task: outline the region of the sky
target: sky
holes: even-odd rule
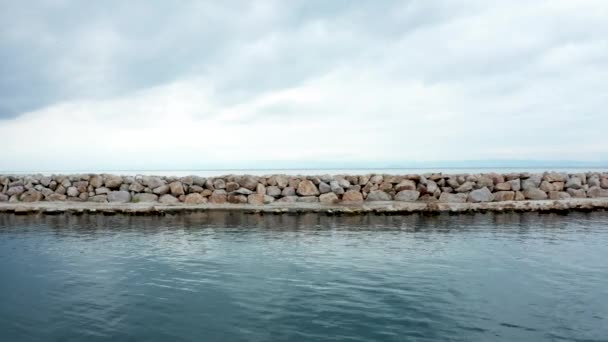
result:
[[[0,17],[0,170],[191,169],[227,167],[306,167],[352,165],[394,165],[448,161],[489,160],[572,161],[600,163],[608,159],[608,0],[417,1],[284,0],[234,1],[4,1]]]

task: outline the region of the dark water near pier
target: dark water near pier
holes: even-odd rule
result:
[[[608,212],[562,216],[535,213],[477,215],[326,217],[310,214],[299,216],[245,216],[234,213],[197,213],[163,217],[89,216],[22,217],[0,214],[0,341],[410,341],[606,341],[608,337]]]

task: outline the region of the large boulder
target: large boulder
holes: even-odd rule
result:
[[[254,176],[247,175],[242,177],[241,177],[239,181],[240,186],[249,190],[254,191],[256,190],[258,182],[259,182],[259,178]]]
[[[142,192],[145,188],[143,185],[137,182],[134,182],[130,184],[128,189],[130,190],[128,191],[138,192]]]
[[[439,202],[446,203],[464,203],[467,201],[468,195],[465,193],[455,193],[457,194],[452,193],[442,192],[439,198]]]
[[[284,188],[283,189],[281,193],[282,196],[287,197],[292,196],[296,196],[296,192],[295,188],[289,186]]]
[[[363,197],[361,193],[359,191],[349,190],[345,192],[342,197],[342,201],[347,202],[361,202],[363,201]]]
[[[227,202],[235,204],[243,204],[247,203],[248,199],[247,196],[238,194],[228,194],[227,197]]]
[[[604,189],[608,189],[608,177],[602,177],[600,181],[600,187]]]
[[[490,202],[494,200],[494,196],[487,187],[482,187],[484,188],[477,189],[470,192],[467,199],[468,202],[476,203],[483,202]]]
[[[16,186],[9,187],[6,193],[9,197],[11,196],[18,195],[16,196],[20,195],[25,192],[25,190],[24,186],[18,185]]]
[[[366,201],[388,201],[392,200],[391,195],[381,190],[372,190],[367,196]]]
[[[227,195],[225,190],[217,189],[219,190],[214,190],[210,197],[209,198],[209,203],[218,204],[222,204],[226,202],[227,200]]]
[[[298,195],[303,196],[315,196],[319,195],[319,191],[312,181],[308,180],[304,180],[299,183],[296,191]]]
[[[111,191],[107,196],[108,202],[125,203],[130,202],[131,200],[131,194],[127,191]]]
[[[179,181],[175,181],[169,184],[171,194],[174,196],[178,197],[185,194],[184,188],[182,183]]]
[[[508,191],[512,190],[511,184],[508,182],[502,182],[495,185],[494,188],[495,191]]]
[[[543,175],[537,174],[533,174],[528,178],[523,180],[521,187],[524,190],[539,188],[541,182],[543,177]]]
[[[35,202],[40,201],[44,199],[44,195],[41,193],[35,190],[28,190],[28,191],[22,194],[21,193],[20,200],[23,202]]]
[[[568,192],[558,191],[550,191],[549,194],[549,199],[554,200],[562,200],[571,198],[570,194],[566,193]]]
[[[165,204],[172,204],[179,203],[179,199],[170,194],[165,194],[161,196],[160,196],[158,200],[160,203]]]
[[[567,181],[565,185],[566,188],[571,189],[581,189],[582,187],[582,179],[578,177],[574,176],[571,176]]]
[[[523,191],[525,198],[533,200],[544,200],[548,198],[548,197],[547,193],[537,188],[528,188]]]
[[[405,190],[409,190],[413,191],[416,190],[416,184],[413,180],[407,179],[400,181],[395,187],[394,186],[395,191],[400,192]]]
[[[119,188],[123,182],[123,178],[121,176],[113,175],[107,175],[105,178],[105,185],[107,188],[114,189]]]
[[[170,190],[170,186],[166,184],[164,184],[158,187],[154,188],[153,189],[153,193],[159,195],[161,195],[168,194]]]
[[[137,193],[139,194],[135,194],[132,199],[133,202],[157,202],[158,200],[158,196],[154,194],[148,193]]]
[[[187,195],[186,195],[184,199],[184,203],[189,204],[197,204],[206,203],[207,201],[208,200],[199,193],[192,193]]]
[[[72,186],[67,188],[67,196],[72,197],[76,197],[81,193],[78,190],[78,188],[74,186]]]
[[[5,202],[9,200],[9,196],[3,193],[0,193],[0,202]]]
[[[247,203],[253,205],[263,205],[265,201],[265,195],[263,194],[253,193],[247,196]]]
[[[275,186],[270,186],[266,187],[266,194],[273,197],[277,197],[281,196],[281,190],[278,186],[274,185]]]
[[[498,202],[503,201],[513,201],[515,198],[515,192],[513,191],[498,191],[494,193],[494,201]]]
[[[511,190],[516,191],[520,191],[521,189],[521,181],[518,177],[517,179],[512,179],[507,181],[511,186]]]
[[[320,193],[323,194],[327,193],[332,191],[331,186],[328,184],[322,181],[318,185]]]
[[[587,195],[590,199],[591,198],[608,197],[608,189],[602,189],[601,187],[595,186],[594,187],[590,187],[588,191],[587,190]]]
[[[319,197],[319,201],[324,204],[333,204],[339,202],[339,198],[338,197],[335,193],[331,192],[323,194],[322,193]]]
[[[474,186],[474,183],[469,181],[467,181],[465,182],[455,189],[456,192],[461,193],[468,192],[472,190]]]
[[[581,189],[567,189],[567,193],[571,195],[571,197],[576,198],[586,198],[587,196],[585,190]]]
[[[409,190],[402,190],[396,194],[394,200],[399,201],[408,202],[412,202],[416,201],[420,197],[420,193],[419,191]]]
[[[104,182],[102,177],[99,175],[91,175],[89,179],[89,184],[95,188],[97,188],[102,187]]]

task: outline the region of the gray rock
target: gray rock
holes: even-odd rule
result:
[[[544,176],[539,174],[535,174],[522,181],[521,187],[524,191],[530,189],[539,188],[541,182],[543,177]]]
[[[140,202],[144,203],[153,202],[157,202],[158,198],[158,196],[154,194],[148,193],[137,193],[139,194],[135,194],[132,199],[133,202]]]
[[[602,177],[600,181],[600,187],[604,189],[608,189],[608,177]]]
[[[213,181],[213,188],[216,189],[224,189],[226,188],[226,184],[224,179],[220,178],[215,178]]]
[[[334,193],[340,195],[344,193],[344,188],[340,186],[339,182],[335,180],[332,180],[330,183],[330,191]]]
[[[111,191],[107,196],[107,198],[109,202],[120,203],[127,203],[131,201],[131,194],[127,191]]]
[[[137,182],[132,182],[129,186],[129,191],[137,192],[141,192],[143,191],[145,187],[141,184]]]
[[[468,195],[465,193],[458,193],[456,194],[452,193],[442,192],[439,198],[439,202],[446,203],[464,203],[467,201]]]
[[[295,196],[296,196],[296,192],[294,188],[292,187],[285,187],[282,191],[281,195],[286,197]]]
[[[149,176],[143,176],[142,179],[142,184],[150,188],[150,189],[154,189],[159,187],[165,184],[165,181],[160,178],[161,177]]]
[[[202,187],[204,187],[206,180],[206,178],[198,176],[192,176],[192,184],[195,185]]]
[[[67,189],[67,195],[71,197],[76,197],[78,196],[80,192],[78,190],[75,186],[72,186]]]
[[[509,183],[511,186],[511,190],[516,191],[520,191],[521,189],[521,181],[518,177],[517,179],[508,180],[507,183]]]
[[[399,201],[408,202],[412,202],[416,201],[420,197],[420,193],[419,191],[409,190],[403,190],[398,192],[395,196],[394,200]]]
[[[105,187],[95,188],[95,193],[96,195],[107,194],[111,192],[111,190]]]
[[[578,198],[586,198],[587,196],[585,190],[581,189],[567,189],[567,193],[571,195],[571,197]]]
[[[549,172],[544,175],[543,180],[550,182],[565,182],[567,179],[567,174],[554,172]]]
[[[322,181],[319,184],[319,191],[322,195],[323,194],[333,191],[332,190],[329,184],[326,183]]]
[[[462,184],[457,188],[454,190],[459,193],[468,192],[472,190],[474,185],[474,183],[467,181]]]
[[[319,195],[319,191],[311,180],[304,180],[299,183],[296,191],[298,195],[303,196],[315,196]]]
[[[111,175],[107,175],[105,178],[105,185],[107,188],[114,189],[119,188],[123,182],[123,180],[121,176]]]
[[[0,202],[5,202],[9,200],[9,196],[3,193],[0,193]]]
[[[171,194],[176,197],[178,197],[185,194],[184,188],[181,182],[177,181],[175,181],[169,184]]]
[[[537,188],[531,188],[523,190],[523,193],[525,197],[525,198],[533,200],[544,200],[548,198],[548,194],[543,191]]]
[[[431,180],[426,180],[427,193],[435,193],[439,189],[437,184],[435,181]]]
[[[324,204],[333,204],[339,202],[339,198],[338,197],[335,193],[331,192],[327,193],[325,193],[320,195],[319,197],[319,201]]]
[[[10,186],[6,192],[6,193],[9,197],[15,195],[19,195],[25,192],[25,188],[23,186],[19,185],[11,187]]]
[[[179,203],[179,199],[169,194],[165,194],[161,196],[160,196],[158,200],[160,203],[165,204],[172,204]]]
[[[252,191],[255,191],[260,178],[253,176],[246,175],[242,177],[241,178],[238,183],[239,183],[241,187],[248,189]]]
[[[270,196],[277,197],[281,196],[281,189],[277,186],[270,186],[266,187],[266,194]],[[295,195],[295,192],[294,193]]]
[[[153,193],[159,195],[169,194],[170,189],[169,185],[164,184],[160,186],[153,189]]]
[[[565,185],[566,188],[571,189],[581,189],[582,187],[582,182],[581,178],[572,176],[574,177],[572,177],[569,178]]]
[[[339,186],[344,189],[348,189],[353,185],[347,179],[341,178],[336,178],[336,181]]]
[[[238,189],[233,193],[244,195],[248,195],[253,194],[253,191],[243,187]]]
[[[92,202],[100,203],[104,203],[107,202],[107,195],[103,194],[105,195],[97,195],[89,197],[87,201]],[[48,200],[49,200],[48,196],[47,199]]]
[[[44,199],[44,195],[41,193],[35,190],[30,190],[26,192],[22,194],[21,193],[20,200],[23,202],[33,202],[40,201]]]
[[[375,190],[370,192],[367,196],[366,201],[388,201],[392,200],[390,194],[380,190]]]
[[[494,196],[491,192],[487,187],[482,187],[484,188],[477,189],[470,192],[467,199],[469,203],[470,202],[476,203],[483,202],[490,202],[494,200]]]

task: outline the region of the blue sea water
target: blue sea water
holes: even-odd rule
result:
[[[28,216],[0,215],[0,341],[606,341],[608,337],[608,213],[536,214],[500,214],[325,217],[316,214],[259,216],[224,212],[207,212],[158,217],[102,216]]]

